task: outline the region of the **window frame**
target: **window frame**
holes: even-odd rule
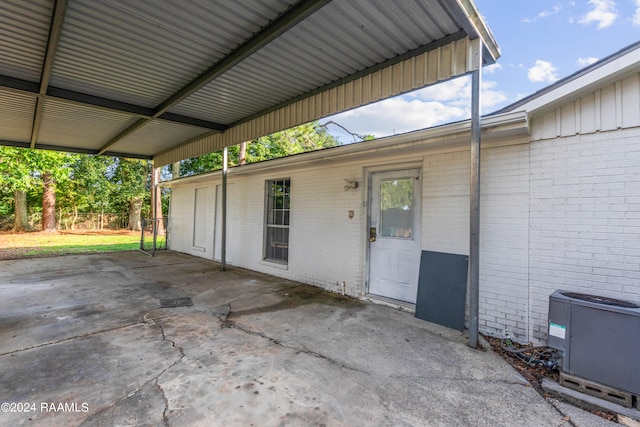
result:
[[[271,179],[265,181],[264,223],[263,232],[263,261],[276,263],[284,265],[288,265],[289,255],[289,240],[291,201],[291,180],[289,176],[285,178]],[[272,230],[287,230],[282,233],[286,235],[286,243],[283,236],[279,236],[282,241],[278,242],[271,239],[272,235]],[[277,186],[281,186],[284,190],[280,195],[273,191]],[[278,197],[282,197],[281,207],[278,207]],[[284,247],[274,248],[273,244],[285,245]]]

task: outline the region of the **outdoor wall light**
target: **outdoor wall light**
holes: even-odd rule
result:
[[[357,189],[358,187],[358,181],[356,180],[348,179],[344,179],[344,180],[346,183],[345,187],[344,185],[344,190],[347,191],[351,189]]]

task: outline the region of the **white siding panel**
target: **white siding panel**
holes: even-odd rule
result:
[[[640,74],[636,73],[632,75],[586,94],[577,99],[568,101],[563,105],[551,109],[543,110],[532,115],[531,119],[532,127],[532,140],[552,139],[561,136],[570,136],[578,134],[588,134],[601,131],[609,131],[622,128],[627,129],[640,126]]]
[[[623,80],[622,81],[622,127],[625,128],[640,126],[640,74],[635,74]]]
[[[560,108],[560,135],[572,135],[577,133],[576,122],[576,113],[575,109],[576,107],[575,103],[569,103]]]
[[[580,111],[576,114],[579,114],[581,122],[580,129],[581,133],[594,133],[597,129],[596,123],[595,104],[595,94],[593,93],[588,95],[581,98],[580,103]]]
[[[601,126],[600,130],[605,131],[617,129],[617,121],[616,114],[619,110],[617,106],[620,99],[616,97],[615,85],[611,85],[602,89],[600,95],[601,107],[600,105],[601,115]]]

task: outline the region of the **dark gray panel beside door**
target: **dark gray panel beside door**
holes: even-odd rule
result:
[[[465,303],[466,299],[468,256],[463,255],[426,251],[422,251],[421,258],[415,316],[420,319],[439,324],[453,329],[464,330]]]

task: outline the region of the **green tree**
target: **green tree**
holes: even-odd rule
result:
[[[27,191],[33,189],[37,181],[33,173],[34,168],[29,155],[29,150],[11,147],[0,146],[0,191],[2,195],[2,214],[6,215],[13,210],[15,215],[14,220],[14,231],[18,232],[25,231],[30,231],[31,227],[28,221],[27,198]]]
[[[29,150],[37,170],[35,173],[41,178],[42,188],[42,231],[56,232],[56,185],[65,182],[69,179],[69,167],[76,159],[78,155],[60,152],[41,150]]]
[[[325,126],[321,126],[318,122],[312,122],[282,131],[247,142],[245,147],[233,146],[228,148],[229,165],[234,166],[242,164],[242,158],[246,159],[246,163],[253,163],[319,149],[337,146],[339,142],[328,132]],[[222,151],[217,151],[182,161],[180,165],[180,176],[187,176],[204,173],[222,168],[223,158]]]
[[[71,213],[71,229],[75,229],[75,225],[79,212],[95,212],[100,213],[100,228],[102,228],[104,213],[112,208],[111,197],[113,191],[113,185],[109,178],[115,163],[115,158],[106,156],[84,155],[78,155],[69,167],[69,180],[58,186],[58,197],[60,208]]]
[[[381,196],[381,207],[383,210],[388,209],[394,209],[394,208],[407,210],[411,209],[413,204],[414,182],[413,178],[407,178],[403,179],[385,180],[381,182],[381,187],[380,192]]]
[[[117,158],[114,163],[113,174],[110,179],[111,183],[115,186],[112,195],[111,201],[118,210],[129,213],[129,228],[132,230],[140,230],[143,206],[145,201],[148,202],[150,195],[150,188],[149,184],[151,169],[151,164],[149,161],[133,159]]]
[[[63,182],[68,179],[68,166],[73,160],[75,155],[57,152],[7,147],[0,147],[0,185],[6,198],[6,193],[13,193],[15,218],[14,231],[24,231],[30,229],[27,219],[27,191],[42,191],[42,229],[46,231],[55,231],[56,227],[55,216],[55,207],[56,201],[55,186],[57,182]]]

